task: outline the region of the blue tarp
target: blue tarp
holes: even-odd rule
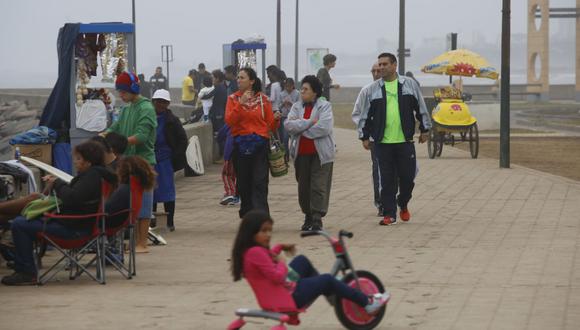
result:
[[[58,63],[58,79],[44,108],[41,117],[39,125],[49,127],[56,130],[64,128],[68,129],[70,126],[71,69],[74,52],[74,48],[77,36],[79,32],[80,23],[70,23],[65,25],[59,31],[57,42]]]

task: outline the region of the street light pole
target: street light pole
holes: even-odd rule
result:
[[[398,60],[399,74],[404,76],[405,72],[405,0],[400,0],[400,4],[399,27],[399,41]]]
[[[295,33],[295,59],[294,78],[297,83],[298,81],[298,64],[299,44],[299,0],[296,0],[296,12]]]
[[[137,51],[136,36],[136,23],[135,4],[135,0],[132,0],[132,23],[134,28],[133,35],[133,46],[134,48],[132,56],[133,58],[133,65],[134,73],[137,74],[137,64],[136,60],[137,56],[136,55]]]
[[[280,69],[281,65],[281,0],[277,0],[277,25],[276,29],[277,33],[276,48],[276,64]]]
[[[511,13],[511,0],[502,0],[502,28],[501,67],[501,93],[500,116],[500,168],[510,168],[510,39],[511,29],[510,25]]]

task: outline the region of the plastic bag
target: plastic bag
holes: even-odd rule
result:
[[[93,100],[87,100],[80,108],[77,113],[76,124],[77,128],[80,128],[89,131],[95,132],[99,132],[104,131],[107,127],[107,114],[106,107],[102,100],[98,99]]]

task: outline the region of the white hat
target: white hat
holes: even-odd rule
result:
[[[164,89],[159,89],[157,90],[156,90],[152,98],[152,100],[155,99],[161,99],[171,102],[170,97],[170,92]]]

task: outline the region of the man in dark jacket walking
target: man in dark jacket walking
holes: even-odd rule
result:
[[[365,87],[360,93],[365,96],[358,99],[355,110],[361,114],[357,125],[360,138],[365,149],[370,150],[370,137],[374,140],[379,167],[381,183],[381,198],[383,210],[383,217],[379,225],[393,225],[397,223],[396,217],[397,205],[399,206],[401,220],[410,221],[410,215],[408,204],[412,196],[416,171],[416,157],[413,139],[416,125],[415,117],[419,122],[420,135],[419,143],[426,142],[431,123],[429,115],[419,87],[415,81],[407,77],[397,75],[397,59],[393,54],[383,53],[378,56],[378,63],[382,78]]]

